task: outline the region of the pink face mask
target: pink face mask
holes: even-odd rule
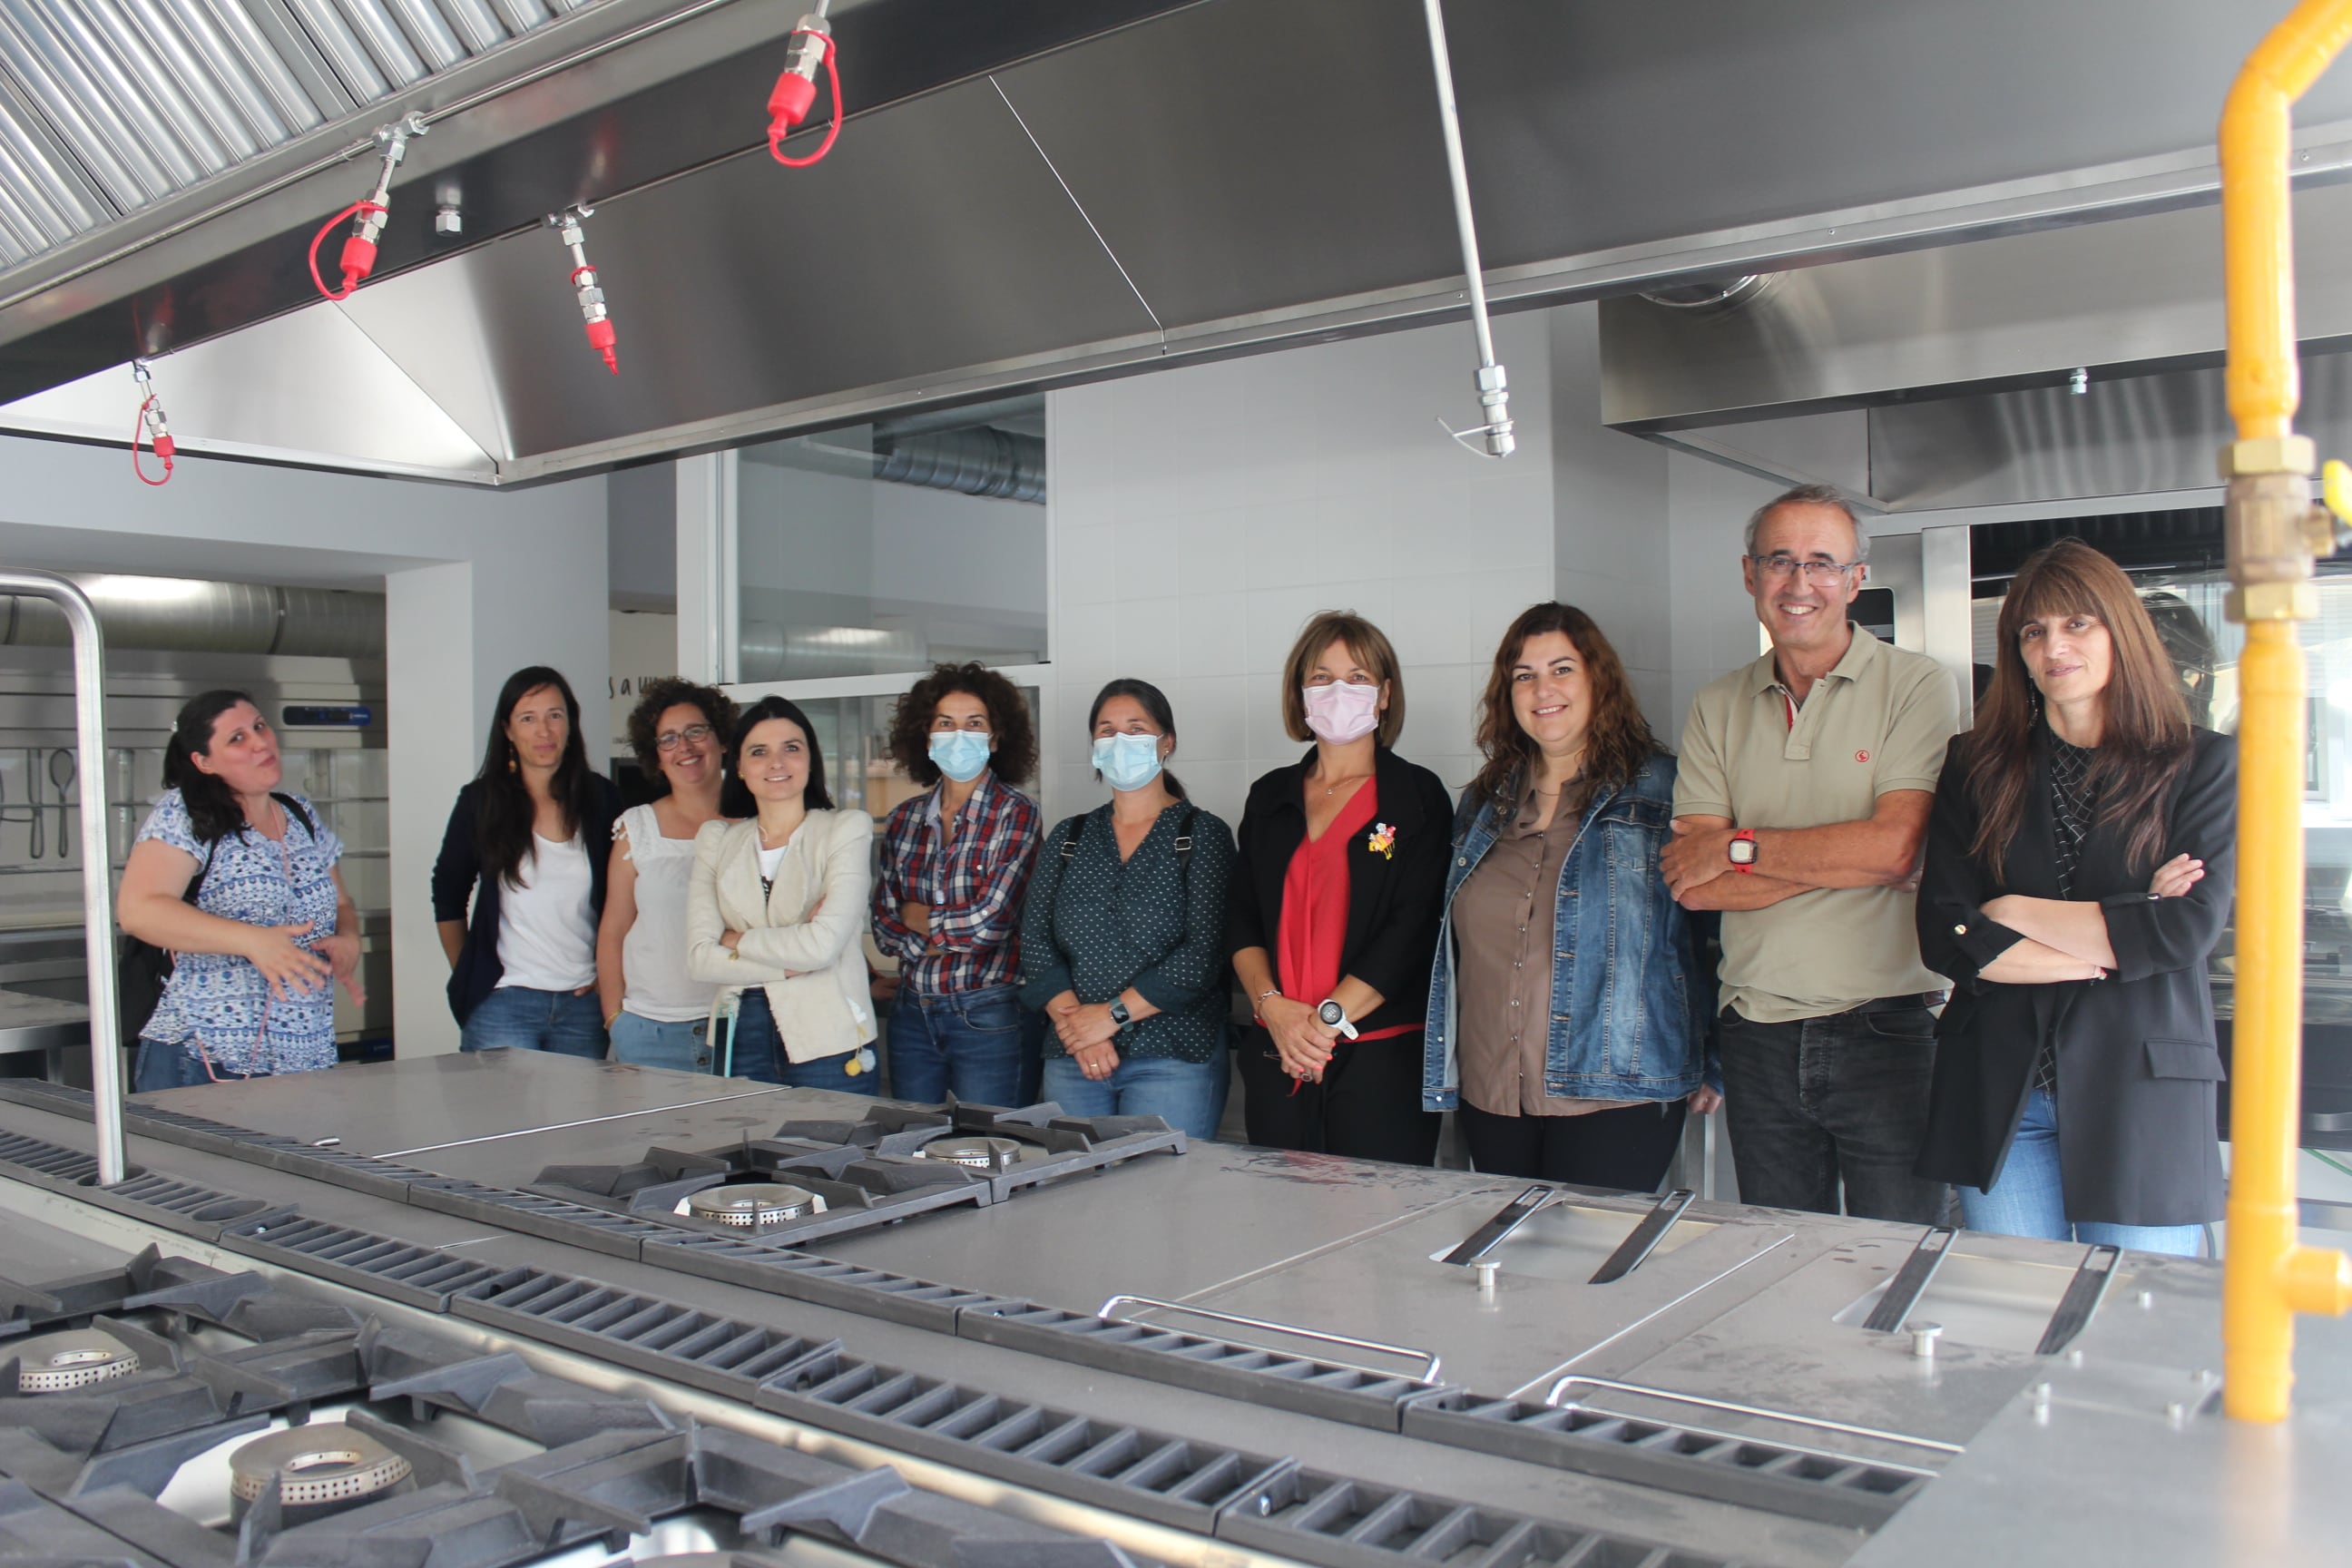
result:
[[[1372,732],[1378,724],[1380,688],[1376,685],[1337,682],[1322,686],[1309,686],[1303,689],[1303,701],[1307,726],[1321,740],[1333,744],[1345,744]]]

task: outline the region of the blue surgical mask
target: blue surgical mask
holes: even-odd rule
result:
[[[967,783],[976,778],[989,766],[993,739],[985,731],[958,731],[933,732],[929,739],[928,748],[929,759],[947,778],[958,783]]]
[[[1094,767],[1115,790],[1132,792],[1145,787],[1162,769],[1160,749],[1161,737],[1149,734],[1119,734],[1095,739],[1091,755]]]

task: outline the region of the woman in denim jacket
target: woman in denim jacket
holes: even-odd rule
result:
[[[1679,1141],[1687,1105],[1705,1114],[1719,1105],[1687,915],[1670,897],[1657,866],[1669,836],[1675,761],[1654,743],[1615,651],[1588,615],[1570,605],[1547,602],[1525,611],[1503,637],[1485,694],[1476,737],[1486,763],[1458,805],[1424,1053],[1423,1109],[1457,1110],[1473,1163],[1480,1172],[1643,1192],[1660,1185]]]

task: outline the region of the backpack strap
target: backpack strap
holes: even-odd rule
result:
[[[1066,824],[1060,845],[1059,857],[1066,863],[1072,860],[1082,837],[1087,814],[1080,814]]]
[[[300,822],[307,835],[315,842],[318,837],[317,826],[309,810],[291,795],[284,793],[273,792],[272,798],[280,805],[291,817]]]

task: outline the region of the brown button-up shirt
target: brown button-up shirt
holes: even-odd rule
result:
[[[1559,890],[1562,868],[1577,836],[1589,793],[1580,779],[1569,784],[1549,826],[1538,829],[1539,805],[1531,787],[1523,788],[1517,810],[1454,898],[1453,926],[1456,946],[1458,1056],[1462,1099],[1480,1110],[1497,1115],[1578,1115],[1607,1108],[1618,1102],[1548,1095],[1545,1068],[1550,1029]]]

